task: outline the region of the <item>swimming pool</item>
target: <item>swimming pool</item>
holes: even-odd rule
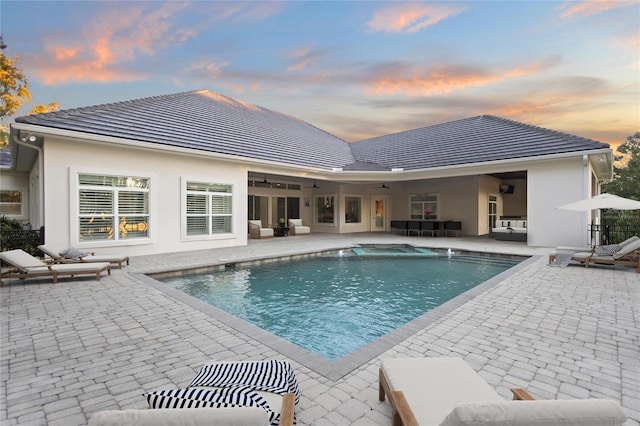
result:
[[[439,253],[422,257],[404,256],[354,256],[352,250],[298,260],[282,261],[239,268],[229,268],[225,271],[160,279],[164,283],[189,295],[218,308],[298,345],[328,360],[335,360],[370,342],[519,263],[523,258],[478,255],[471,253],[450,255]]]

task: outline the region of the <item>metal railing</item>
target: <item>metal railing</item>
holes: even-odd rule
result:
[[[640,225],[636,224],[621,225],[619,224],[608,224],[604,223],[602,224],[591,224],[589,227],[589,239],[592,245],[603,245],[616,244],[621,242],[632,236],[640,236]]]
[[[44,226],[37,230],[22,230],[18,229],[4,230],[0,230],[0,250],[4,251],[16,249],[21,249],[34,256],[41,256],[42,254],[37,247],[39,245],[44,244]]]

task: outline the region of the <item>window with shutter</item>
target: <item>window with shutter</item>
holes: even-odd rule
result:
[[[186,186],[186,236],[203,236],[227,233],[232,232],[232,221],[233,189],[232,185],[226,184],[195,182],[187,181]]]
[[[78,174],[78,212],[79,236],[81,241],[111,241],[149,238],[149,178],[138,177]]]

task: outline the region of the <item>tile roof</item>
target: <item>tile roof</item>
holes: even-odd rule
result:
[[[342,168],[346,171],[378,171],[396,168],[412,170],[603,149],[610,145],[582,137],[550,130],[490,115],[484,115],[349,143],[297,118],[224,96],[207,90],[199,90],[121,102],[20,117],[15,122],[120,138],[295,165],[325,169]]]
[[[357,161],[376,163],[387,168],[420,169],[540,156],[608,148],[608,144],[577,136],[489,115],[474,117],[355,142],[351,144],[353,154]]]
[[[17,118],[16,122],[153,143],[164,145],[298,165],[332,169],[354,161],[347,142],[297,118],[237,100],[206,90],[198,90],[121,102],[26,116]]]

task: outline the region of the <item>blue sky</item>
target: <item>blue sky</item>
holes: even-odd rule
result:
[[[33,98],[17,115],[25,115],[34,104],[58,101],[60,110],[204,88],[300,118],[346,140],[351,141],[484,114],[490,114],[617,144],[640,129],[640,2],[636,0],[616,1],[442,1],[438,2],[362,1],[213,2],[107,1],[2,1],[0,7],[2,31],[8,57],[18,56],[18,66],[25,71]]]

